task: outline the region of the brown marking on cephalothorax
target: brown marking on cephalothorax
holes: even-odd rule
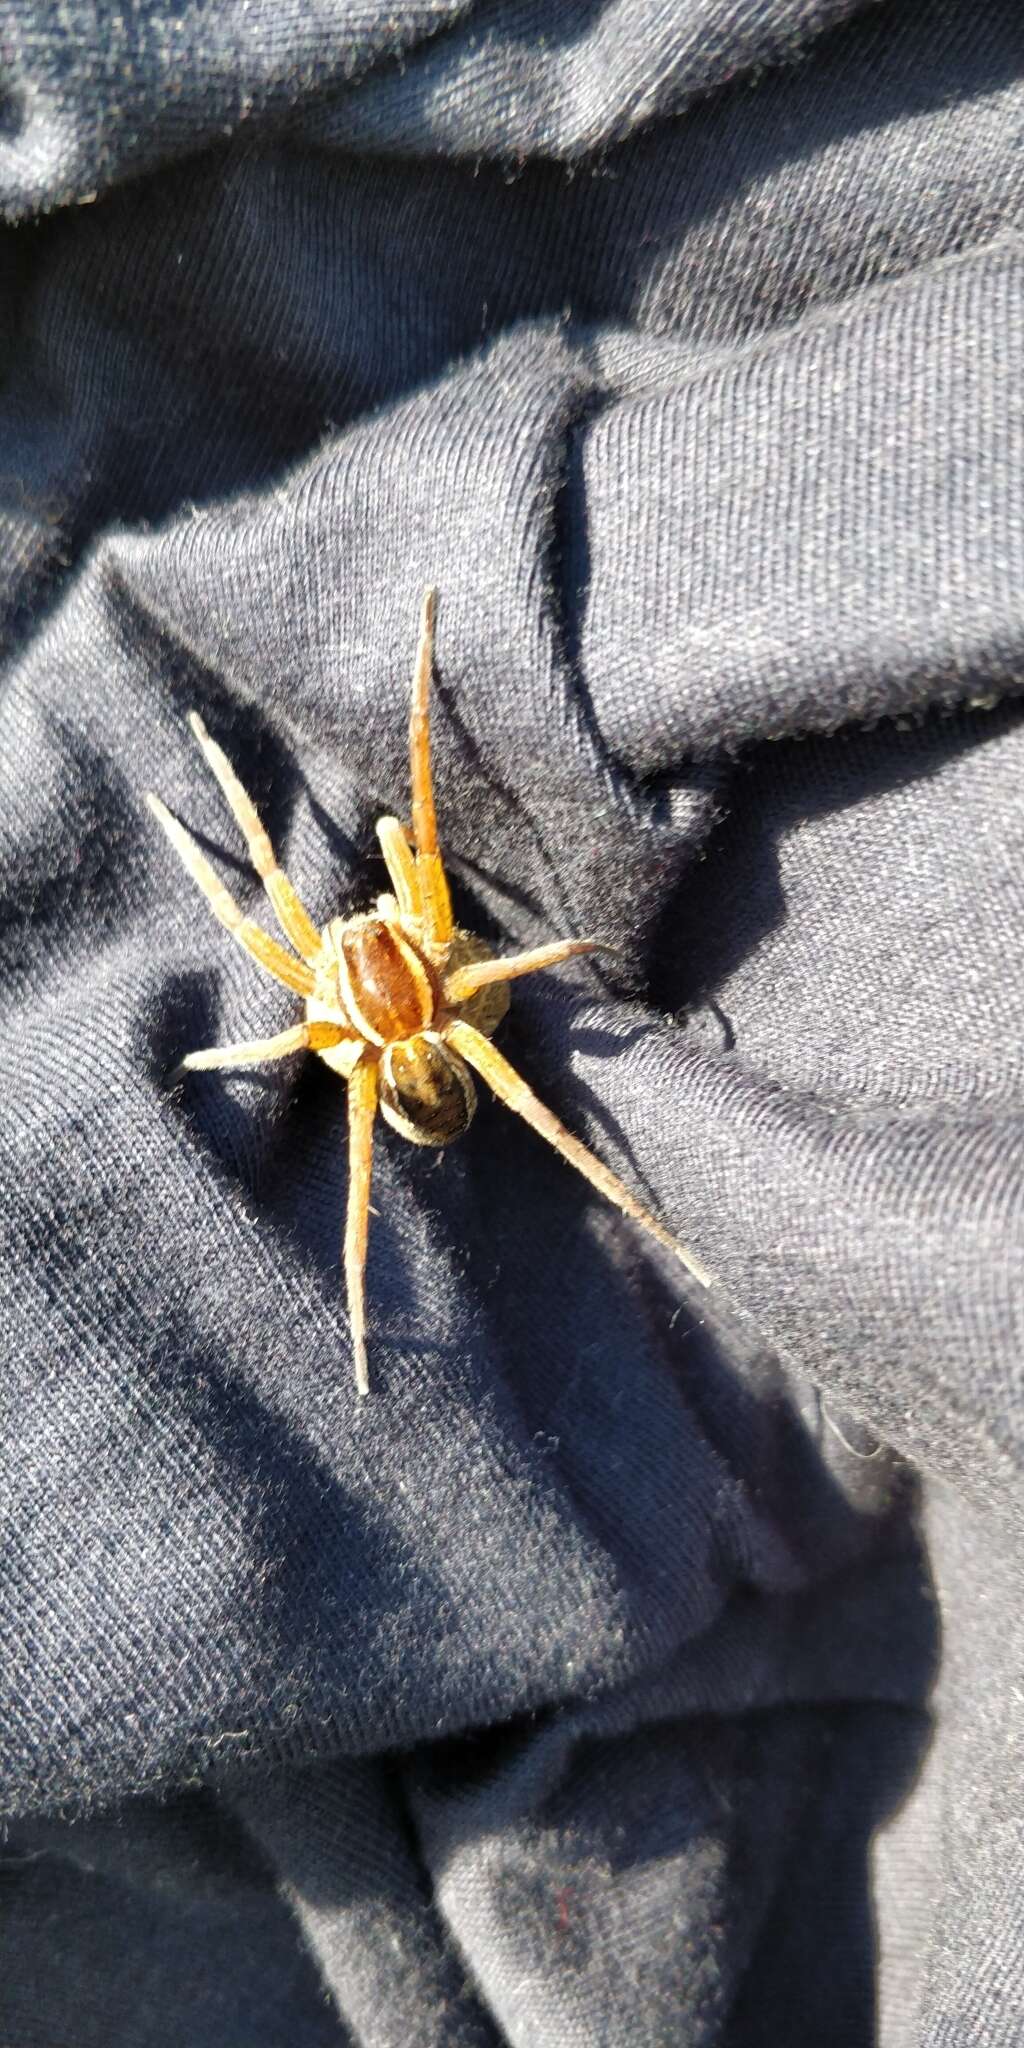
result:
[[[401,1134],[415,1144],[443,1146],[464,1133],[475,1110],[476,1098],[471,1076],[463,1060],[439,1037],[429,1033],[387,1046],[381,1056],[379,1105],[384,1118]]]
[[[354,1028],[372,1043],[381,1046],[411,1037],[433,1025],[439,994],[435,972],[400,920],[371,914],[359,918],[335,921],[328,929],[335,957],[338,992],[342,1009]]]

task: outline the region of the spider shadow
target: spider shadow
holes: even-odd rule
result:
[[[151,1076],[172,1107],[207,1143],[226,1172],[257,1199],[262,1199],[264,1181],[286,1127],[291,1062],[249,1069],[198,1071],[175,1076],[175,1069],[187,1053],[214,1045],[223,1038],[223,1007],[218,999],[221,985],[216,969],[180,971],[161,980],[159,1002],[150,1006],[157,1028],[147,1032],[140,1051]]]
[[[557,896],[559,888],[558,867],[516,789],[502,778],[493,762],[488,759],[465,717],[457,694],[438,668],[434,678],[434,695],[444,714],[444,722],[458,756],[462,785],[458,803],[452,808],[467,829],[463,835],[470,846],[492,841],[494,857],[486,863],[461,849],[447,848],[445,858],[451,880],[466,885],[473,904],[473,918],[465,925],[499,946],[506,935],[498,906],[508,902],[536,924],[546,923],[547,914],[544,902],[534,892],[507,880],[503,871],[501,831],[487,815],[487,806],[479,801],[478,792],[486,790],[508,827],[523,827],[530,833],[545,871]]]
[[[363,833],[357,840],[344,831],[321,801],[313,795],[307,780],[302,777],[310,814],[325,845],[332,854],[334,867],[343,878],[345,896],[355,902],[380,892],[386,882],[386,873],[376,840],[370,845]]]
[[[515,937],[498,921],[489,905],[494,900],[509,902],[518,911],[539,924],[545,921],[545,908],[540,898],[533,893],[513,883],[463,853],[458,853],[451,862],[446,860],[450,881],[454,884],[453,895],[465,895],[472,906],[470,918],[465,921],[464,928],[473,930],[496,944],[517,944]]]
[[[174,1068],[188,1051],[213,1043],[219,1024],[216,997],[218,978],[216,968],[182,970],[161,977],[159,1002],[147,1006],[140,1014],[140,1047],[146,1067],[158,1086],[169,1089]]]
[[[170,694],[184,720],[190,710],[198,709],[250,795],[280,858],[299,803],[303,798],[321,845],[329,852],[331,873],[342,877],[340,884],[328,884],[321,874],[328,862],[318,863],[311,888],[300,888],[300,895],[309,895],[315,922],[316,897],[324,897],[334,915],[341,895],[369,894],[387,878],[369,827],[357,840],[348,834],[315,795],[294,748],[288,745],[258,702],[236,700],[215,670],[206,665],[145,610],[139,610],[138,637],[149,637],[164,669]],[[230,840],[182,817],[202,850],[247,888],[238,890],[262,908],[260,921],[277,924],[224,800],[216,792]],[[365,814],[365,796],[350,777],[353,794]],[[198,763],[203,784],[213,784],[205,763]]]
[[[511,1062],[547,1104],[559,1100],[564,1122],[576,1132],[581,1119],[574,1116],[574,1104],[579,1103],[625,1159],[650,1208],[657,1210],[658,1200],[639,1164],[631,1140],[597,1088],[581,1075],[571,1070],[572,1051],[609,1061],[643,1043],[650,1030],[645,1023],[633,1022],[624,1033],[589,1025],[580,1028],[575,1021],[581,1010],[592,1008],[592,1000],[581,993],[563,993],[560,1000],[535,988],[525,991],[506,1030],[503,1048]],[[602,1002],[617,1000],[605,987],[601,991]],[[528,1025],[528,1036],[519,1030],[520,1018]]]
[[[142,654],[149,657],[183,727],[193,709],[199,712],[216,742],[221,745],[277,848],[284,841],[301,791],[313,802],[295,751],[285,741],[260,702],[236,697],[217,669],[206,662],[172,630],[168,623],[143,603],[114,560],[104,559],[101,566],[106,594],[122,608],[130,606],[132,635]],[[227,843],[187,817],[181,817],[202,848],[258,888],[258,879],[227,805],[190,732],[184,733],[197,801],[216,804],[231,838]]]

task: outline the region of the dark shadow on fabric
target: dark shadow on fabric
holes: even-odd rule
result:
[[[421,1996],[444,2009],[447,2035],[475,2048],[498,2048],[499,2034],[479,2003],[438,1906],[430,1873],[424,1863],[404,1795],[401,1771],[392,1759],[375,1757],[362,1759],[337,1758],[310,1770],[299,1768],[259,1780],[239,1779],[235,1796],[249,1836],[269,1850],[281,1884],[287,1886],[301,1910],[332,1916],[356,1911],[363,1929],[372,1929],[370,1950],[383,1939],[391,1956],[399,1946],[399,1928],[417,1944]],[[326,1845],[323,1813],[332,1815],[331,1842]],[[332,1977],[328,1950],[328,1981]]]
[[[545,917],[545,907],[538,896],[516,884],[496,875],[461,852],[449,866],[449,880],[465,887],[475,908],[474,914],[479,921],[468,927],[484,936],[490,936],[483,928],[485,922],[490,926],[490,933],[495,939],[506,936],[504,926],[500,929],[485,907],[480,895],[472,890],[475,883],[477,892],[482,884],[488,894],[505,900],[530,918],[540,921]]]
[[[22,1823],[17,1830],[17,1853],[12,1838],[12,1853],[59,1856],[88,1873],[103,1872],[116,1882],[137,1889],[179,1894],[185,1901],[231,1899],[237,1890],[267,1894],[275,1889],[275,1874],[265,1854],[252,1843],[239,1821],[218,1804],[209,1788],[182,1790],[159,1806],[145,1799],[132,1800],[115,1809],[71,1825],[48,1817]]]
[[[161,984],[159,1004],[147,1005],[136,1026],[134,1050],[141,1065],[161,1087],[170,1088],[172,1071],[188,1051],[214,1043],[218,1026],[218,976],[213,965],[167,975]]]
[[[306,1064],[319,1066],[302,1053],[262,1067],[191,1072],[173,1078],[175,1069],[186,1054],[225,1042],[220,975],[215,965],[165,976],[160,982],[158,1000],[148,1003],[131,1021],[135,1060],[151,1075],[171,1114],[198,1132],[223,1169],[262,1205],[275,1185],[279,1159],[291,1156],[294,1100]]]
[[[805,1740],[791,1770],[791,1798],[784,1840],[779,1841],[772,1891],[765,1903],[729,2017],[730,2048],[813,2048],[825,2040],[839,2048],[871,2048],[877,2039],[877,1942],[870,1857],[877,1829],[898,1811],[914,1784],[931,1737],[927,1714],[868,1702],[803,1710]],[[762,1852],[757,1841],[736,1844],[736,1862]],[[776,1759],[773,1792],[776,1802],[781,1773]],[[830,1902],[827,1920],[821,1912],[822,1897]]]
[[[845,2048],[867,2048],[873,2042],[877,1959],[869,1857],[874,1833],[899,1807],[916,1779],[931,1733],[926,1712],[865,1702],[779,1706],[730,1718],[697,1715],[602,1736],[586,1732],[570,1745],[555,1785],[540,1756],[530,1770],[530,1738],[509,1728],[508,1771],[500,1769],[498,1734],[485,1761],[467,1741],[423,1753],[411,1769],[413,1802],[425,1804],[431,1857],[441,1867],[501,1834],[507,1849],[493,1880],[495,1910],[531,1971],[586,1969],[593,1937],[592,1884],[619,1886],[634,1872],[674,1870],[675,1883],[660,1910],[685,1916],[687,1979],[679,1997],[700,2001],[704,1985],[717,2022],[713,2037],[755,2048],[839,2040]],[[543,1751],[550,1734],[561,1748],[557,1720],[553,1716],[533,1729],[533,1743]]]
[[[595,388],[581,395],[566,428],[562,474],[553,509],[550,553],[555,609],[553,623],[565,670],[570,676],[593,743],[614,781],[622,781],[622,769],[607,753],[581,667],[581,642],[592,577],[591,541],[584,463],[585,444],[591,428],[617,400],[613,392]],[[585,358],[589,352],[585,344],[582,351]]]
[[[339,895],[343,894],[346,902],[354,905],[370,898],[387,887],[387,880],[376,841],[372,847],[352,839],[338,825],[331,815],[313,795],[306,782],[307,801],[312,815],[332,855],[338,878]],[[339,914],[345,914],[339,902]]]
[[[679,1372],[695,1419],[735,1480],[788,1535],[801,1530],[805,1591],[782,1594],[744,1579],[740,1558],[721,1558],[733,1591],[709,1632],[725,1645],[738,1603],[759,1603],[793,1648],[792,1684],[814,1686],[812,1636],[821,1643],[844,1626],[849,1582],[873,1588],[868,1661],[851,1670],[851,1699],[742,1705],[738,1712],[672,1712],[672,1671],[655,1670],[623,1694],[450,1739],[409,1761],[413,1805],[424,1807],[432,1862],[442,1866],[500,1834],[506,1845],[502,1894],[517,1951],[526,1943],[533,1968],[585,1966],[590,1853],[620,1879],[634,1868],[679,1863],[679,1907],[687,1916],[687,1952],[694,1976],[707,1965],[721,2006],[716,2036],[753,2048],[836,2040],[855,2048],[873,2043],[877,1952],[872,1903],[871,1843],[878,1827],[896,1812],[915,1782],[932,1734],[927,1702],[938,1664],[937,1611],[916,1521],[916,1483],[899,1459],[866,1482],[880,1492],[868,1509],[843,1493],[791,1398],[785,1374],[767,1352],[741,1375],[701,1324],[687,1326],[685,1370],[662,1282],[643,1265],[635,1279],[652,1300],[666,1369]],[[580,1910],[569,1924],[555,1897],[559,1854]],[[679,1674],[708,1647],[698,1638],[677,1653]],[[718,1674],[721,1647],[704,1668]],[[901,1701],[884,1701],[895,1680]],[[560,1760],[555,1781],[547,1751]],[[624,1825],[608,1831],[610,1811]]]
[[[650,1261],[637,1262],[632,1283],[654,1337],[701,1434],[774,1523],[787,1529],[787,1546],[812,1583],[819,1576],[846,1571],[881,1547],[891,1550],[894,1538],[918,1559],[923,1587],[927,1576],[923,1547],[916,1532],[919,1486],[916,1474],[896,1453],[886,1450],[872,1471],[857,1471],[858,1492],[843,1490],[826,1455],[832,1448],[827,1437],[814,1436],[796,1404],[794,1382],[767,1345],[762,1345],[721,1300],[714,1298],[677,1334],[678,1295],[665,1269]],[[905,1631],[900,1651],[913,1670],[913,1691],[924,1697],[937,1661],[934,1604],[922,1595],[917,1636]]]
[[[247,1843],[231,1869],[211,1870],[213,1830],[226,1837],[232,1825],[229,1815],[212,1816],[205,1843],[198,1828],[188,1843],[177,1800],[163,1806],[136,1800],[120,1808],[111,1829],[118,1849],[97,1863],[89,1859],[105,1822],[77,1821],[46,1831],[50,1846],[31,1850],[21,1868],[4,1873],[0,1961],[3,1965],[5,2034],[11,2043],[54,2042],[65,2048],[106,2048],[127,2041],[142,2021],[146,2048],[179,2048],[209,2038],[219,2048],[252,2048],[255,2026],[272,2041],[302,2040],[305,2048],[338,2048],[337,2018],[328,2011],[316,1965],[302,1944],[286,1903],[270,1885],[251,1882],[256,1853]],[[90,1996],[92,1986],[102,1987],[102,1998]]]
[[[657,1210],[657,1199],[636,1159],[629,1138],[594,1086],[569,1069],[574,1048],[611,1060],[644,1039],[645,1027],[637,1024],[624,1034],[600,1031],[593,1027],[578,1028],[575,1021],[580,1012],[590,1009],[593,1001],[562,984],[559,990],[523,986],[514,1015],[502,1033],[501,1050],[551,1109],[560,1099],[559,1116],[581,1138],[583,1116],[573,1116],[571,1100],[583,1104],[629,1166],[633,1179],[650,1208]],[[544,1141],[533,1136],[532,1142],[539,1147]],[[563,1170],[570,1173],[574,1170],[563,1162]]]
[[[780,876],[779,841],[795,826],[937,774],[969,749],[996,741],[1024,718],[1024,708],[1011,702],[986,711],[957,710],[930,715],[910,729],[890,720],[864,732],[845,728],[832,735],[786,740],[759,747],[735,770],[727,815],[709,838],[704,859],[694,864],[662,909],[650,951],[650,1001],[656,1009],[670,1014],[703,1004],[712,1007],[714,997],[766,936],[785,922],[786,906]]]
[[[530,833],[547,873],[552,892],[564,911],[563,891],[559,869],[518,789],[500,776],[492,761],[484,755],[479,743],[467,725],[454,693],[445,683],[443,672],[436,672],[434,684],[435,695],[456,740],[462,763],[468,770],[467,781],[470,787],[485,788],[509,816],[521,822]],[[525,894],[517,899],[512,888],[502,879],[493,880],[486,875],[488,886],[510,899],[532,905],[534,899]],[[486,923],[481,936],[498,935],[493,919],[485,914]],[[456,874],[463,867],[472,869],[472,863],[458,858],[454,864]],[[483,876],[485,871],[478,868],[477,873]]]

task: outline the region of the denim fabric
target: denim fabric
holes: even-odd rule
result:
[[[588,0],[121,8],[0,0],[0,960],[0,2048],[866,2048],[1008,2048],[1019,2041],[1024,1928],[1024,1631],[1020,1604],[1024,1298],[1024,45],[1018,0]],[[270,919],[184,718],[197,707],[242,774],[315,920],[365,906],[384,885],[373,820],[408,808],[406,718],[420,594],[439,588],[435,736],[439,815],[460,921],[508,949],[596,931],[615,951],[520,984],[500,1044],[542,1096],[712,1268],[708,1294],[495,1102],[442,1154],[377,1136],[368,1280],[371,1397],[357,1402],[338,1253],[347,1186],[344,1085],[315,1060],[168,1082],[185,1051],[282,1029],[297,1005],[232,946],[156,831],[142,798],[157,789],[254,914]]]

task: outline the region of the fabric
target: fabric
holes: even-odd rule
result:
[[[0,2041],[4,2048],[669,2048],[963,2048],[1024,2038],[1024,1651],[1021,1586],[1024,915],[1024,44],[1018,0],[520,0],[125,7],[4,3],[3,47],[0,792],[0,1238]],[[408,807],[405,727],[424,585],[439,588],[435,730],[439,813],[461,921],[510,949],[596,931],[615,951],[520,984],[500,1044],[541,1094],[713,1270],[707,1294],[495,1102],[442,1154],[378,1136],[368,1279],[371,1397],[357,1403],[338,1256],[346,1186],[344,1086],[316,1060],[169,1084],[185,1051],[283,1028],[296,1006],[232,946],[154,828],[143,794],[158,790],[255,915],[260,893],[184,719],[197,707],[243,777],[316,920],[365,906],[384,884],[373,819]]]

